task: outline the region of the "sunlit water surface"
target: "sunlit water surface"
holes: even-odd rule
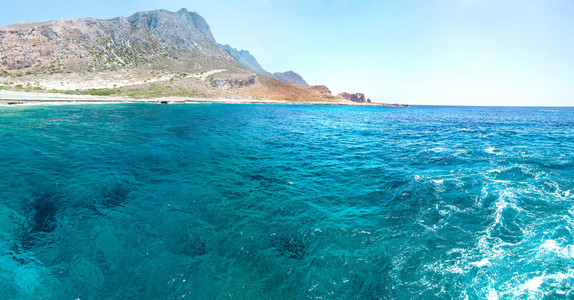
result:
[[[332,299],[351,298],[374,299],[451,299],[574,298],[574,109],[562,108],[368,107],[216,104],[178,105],[129,104],[0,108],[0,298],[19,299]]]

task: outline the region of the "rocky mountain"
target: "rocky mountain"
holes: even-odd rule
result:
[[[170,45],[191,49],[205,47],[211,47],[216,43],[209,26],[205,20],[198,14],[194,12],[188,12],[185,8],[175,13],[164,10],[159,10],[143,12],[138,12],[124,20],[126,20],[136,28],[152,34],[158,36],[161,42]],[[113,20],[123,21],[125,18],[120,17]]]
[[[245,50],[239,50],[234,48],[229,45],[225,45],[217,44],[221,49],[227,53],[238,62],[244,66],[259,73],[264,75],[271,76],[271,74],[262,68],[254,56],[251,55],[249,51]]]
[[[76,67],[73,71],[129,67],[159,61],[180,60],[178,55],[185,57],[182,64],[187,68],[190,64],[195,70],[203,68],[194,64],[206,60],[196,56],[202,56],[225,61],[233,61],[228,55],[217,47],[208,25],[203,18],[196,13],[183,9],[175,13],[162,10],[137,13],[127,18],[120,17],[109,20],[100,20],[92,18],[54,21],[43,23],[22,23],[0,28],[0,50],[2,54],[0,61],[0,67],[6,70],[39,69],[47,69],[56,62],[55,72],[61,66],[68,66],[63,61],[70,63]]]
[[[217,44],[208,24],[199,14],[182,9],[176,12],[158,10],[136,13],[128,17],[118,17],[107,21],[93,18],[53,21],[41,23],[21,23],[0,28],[0,89],[27,91],[137,98],[176,97],[251,99],[342,101],[341,97],[335,96],[324,86],[309,87],[301,77],[293,72],[269,74],[248,51],[239,51],[231,47]]]
[[[303,86],[308,86],[307,82],[298,74],[292,71],[286,71],[288,72],[277,73],[273,73],[272,76],[274,78],[282,81],[288,83]]]
[[[257,60],[249,51],[245,50],[238,50],[234,48],[229,45],[219,45],[220,48],[226,52],[237,61],[241,64],[259,73],[276,79],[284,82],[296,85],[304,86],[308,86],[304,79],[298,74],[292,71],[282,72],[272,74],[261,67]]]

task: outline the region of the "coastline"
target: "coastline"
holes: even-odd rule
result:
[[[24,106],[47,105],[62,105],[85,104],[111,104],[134,103],[171,104],[181,104],[216,103],[239,104],[289,104],[312,105],[337,105],[360,106],[404,107],[408,105],[379,103],[363,103],[353,102],[348,100],[335,98],[331,100],[288,100],[266,99],[225,98],[213,98],[209,99],[205,98],[175,97],[165,97],[146,99],[139,99],[123,97],[97,96],[36,93],[12,92],[5,94],[0,93],[0,106]]]

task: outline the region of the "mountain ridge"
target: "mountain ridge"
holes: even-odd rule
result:
[[[161,10],[138,12],[128,17],[118,17],[106,20],[90,18],[51,21],[39,23],[20,23],[0,28],[0,89],[85,95],[116,96],[132,98],[153,98],[171,96],[213,99],[219,98],[266,99],[293,101],[348,101],[325,92],[326,88],[301,86],[281,81],[259,66],[257,60],[253,57],[254,67],[249,67],[222,49],[215,39],[207,22],[197,13],[182,9],[176,12]],[[245,50],[244,56],[251,55]]]
[[[295,72],[290,70],[291,71],[281,72],[277,72],[272,74],[273,77],[284,82],[302,86],[309,86],[309,85],[299,74]]]
[[[234,48],[227,44],[223,45],[218,43],[218,46],[241,64],[259,73],[276,79],[291,84],[304,86],[308,86],[304,79],[298,74],[293,71],[271,73],[266,70],[261,66],[257,60],[249,51],[241,49],[241,50]]]
[[[249,51],[241,49],[241,50],[234,48],[227,44],[223,45],[218,43],[218,47],[227,53],[237,61],[241,64],[259,73],[264,75],[271,76],[271,73],[262,68],[262,67],[257,60]]]

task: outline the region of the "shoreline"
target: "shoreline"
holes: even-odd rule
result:
[[[312,105],[335,105],[358,106],[402,107],[407,107],[407,105],[395,104],[373,103],[360,103],[342,99],[324,100],[317,101],[309,100],[286,100],[264,99],[242,99],[220,98],[207,99],[203,98],[172,97],[143,99],[138,99],[118,97],[79,95],[49,94],[24,93],[22,92],[10,92],[10,94],[0,94],[0,106],[25,106],[48,105],[114,104],[140,103],[163,104],[184,104],[215,103],[238,104],[289,104]]]

